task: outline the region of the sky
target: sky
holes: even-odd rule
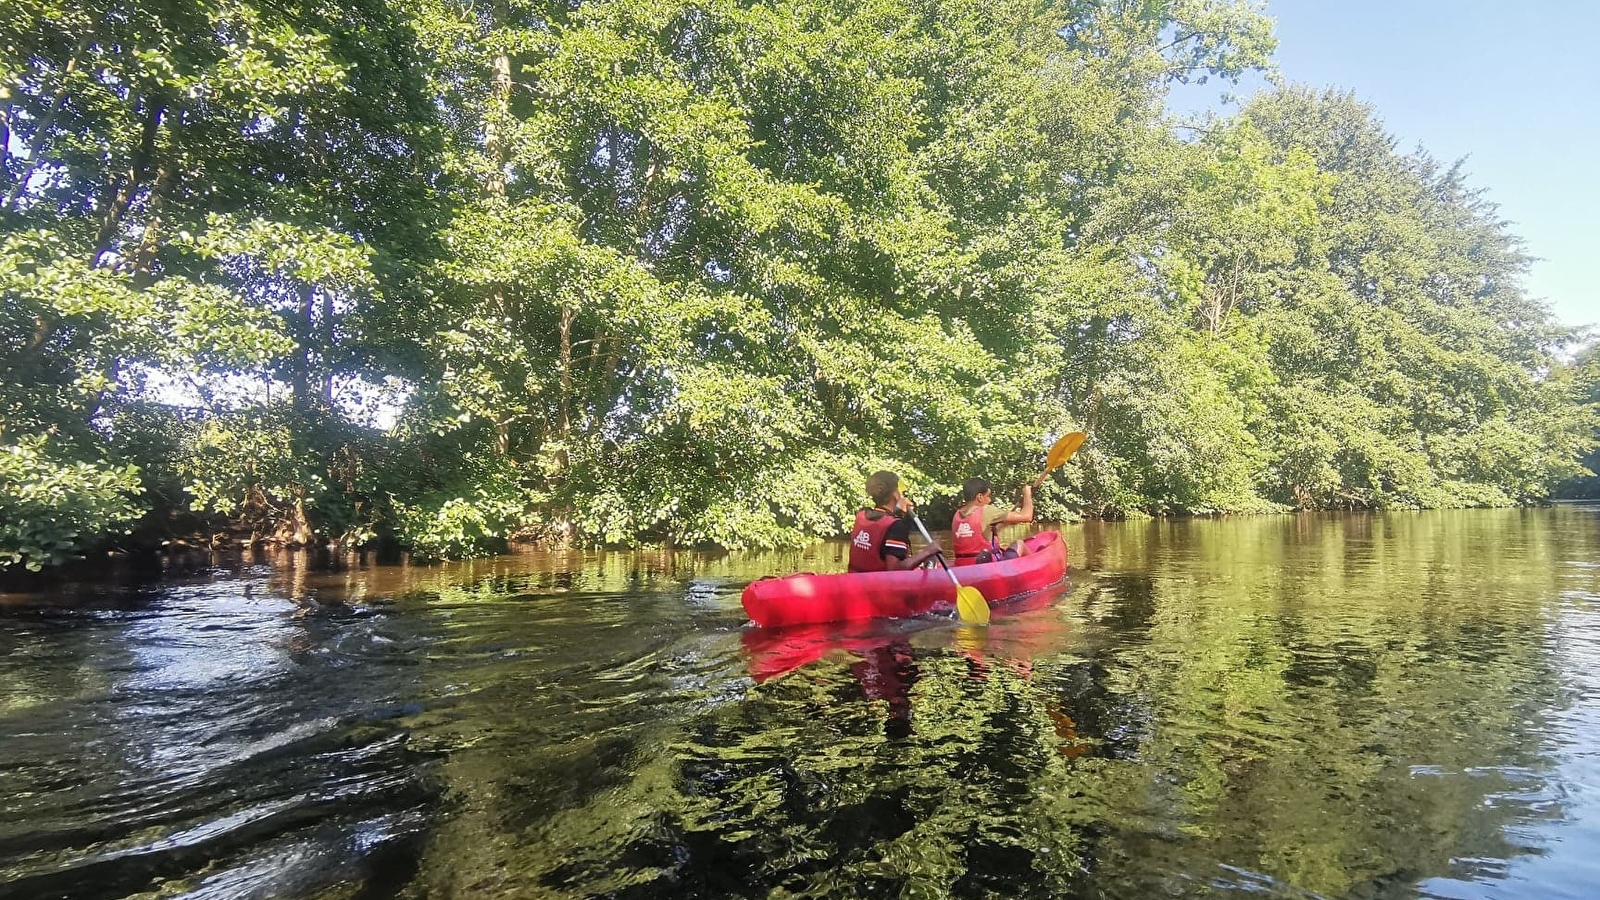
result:
[[[1483,188],[1536,260],[1527,283],[1530,293],[1545,300],[1567,325],[1600,324],[1600,45],[1600,0],[1278,0],[1267,0],[1266,10],[1276,21],[1278,70],[1287,82],[1354,90],[1357,97],[1373,106],[1404,152],[1420,145],[1443,163],[1465,157],[1470,186]],[[1175,110],[1230,109],[1218,100],[1227,86],[1215,83],[1179,89],[1169,101]],[[1254,77],[1231,90],[1245,96],[1266,83]]]

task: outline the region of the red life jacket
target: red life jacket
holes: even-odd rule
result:
[[[852,531],[848,570],[852,572],[886,571],[888,567],[882,551],[883,543],[889,528],[899,520],[895,516],[886,512],[874,520],[868,517],[868,510],[863,509],[858,511],[855,525]]]
[[[957,559],[971,559],[977,557],[979,553],[992,548],[989,539],[984,532],[984,513],[987,506],[975,505],[967,515],[962,516],[959,506],[952,520],[952,531],[953,535],[952,552]]]

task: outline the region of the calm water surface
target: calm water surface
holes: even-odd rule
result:
[[[647,553],[535,554],[436,568],[229,565],[159,582],[0,598],[0,897],[556,898],[1071,897],[1589,898],[1600,877],[1600,507],[1553,509],[1102,524],[1067,529],[1075,567],[1070,586],[1000,608],[987,630],[928,619],[769,633],[747,627],[737,597],[745,581],[773,571],[842,569],[842,547],[766,556]]]

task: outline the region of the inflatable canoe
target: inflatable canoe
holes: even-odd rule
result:
[[[867,573],[803,574],[758,580],[745,587],[741,601],[750,617],[758,626],[771,627],[880,618],[903,618],[954,607],[955,590],[946,574],[936,565],[932,568]],[[1068,557],[1066,545],[1058,532],[1044,532],[1027,539],[1030,554],[1013,559],[961,567],[955,570],[962,584],[977,588],[991,605],[1009,598],[1042,589],[1060,581],[1066,573]]]
[[[1059,646],[1068,627],[1058,615],[1040,612],[1052,608],[1067,585],[1065,579],[1054,586],[1005,603],[995,609],[996,616],[987,628],[951,627],[949,622],[935,619],[885,620],[806,624],[781,629],[753,628],[743,630],[742,639],[751,678],[758,683],[783,676],[831,654],[846,654],[860,660],[871,660],[900,645],[908,645],[929,629],[943,629],[956,634],[955,646],[977,662],[985,662],[981,650],[990,646],[1005,658],[1017,662],[1030,662],[1037,655],[1049,653]]]

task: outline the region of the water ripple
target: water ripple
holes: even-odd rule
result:
[[[9,897],[612,898],[1097,897],[1586,898],[1600,870],[1600,535],[1593,510],[1563,509],[1085,524],[1067,536],[1082,567],[1062,589],[1001,607],[986,630],[940,618],[772,632],[743,627],[739,586],[774,569],[837,567],[836,547],[803,556],[571,553],[444,566],[333,571],[250,566],[76,599],[73,606],[11,605],[0,612],[0,895]]]

